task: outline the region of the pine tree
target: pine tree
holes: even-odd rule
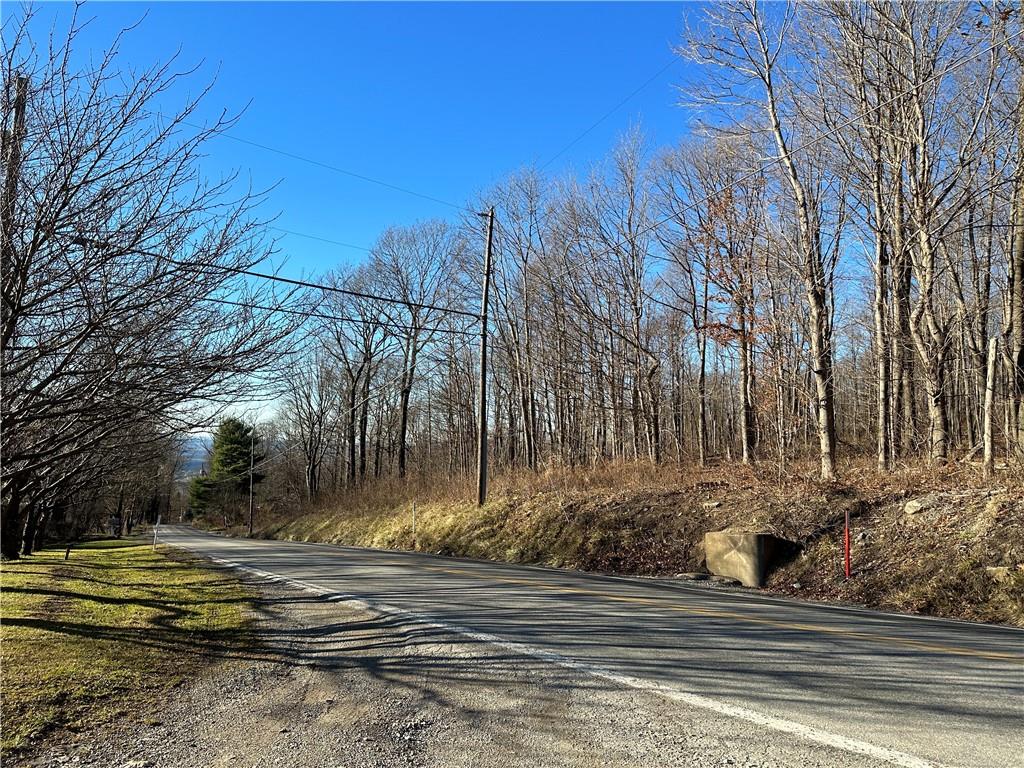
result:
[[[256,428],[230,416],[222,421],[215,432],[211,452],[209,473],[194,478],[190,486],[190,505],[193,512],[199,514],[215,511],[225,514],[241,500],[248,490],[249,484],[250,462],[255,465],[262,461],[264,454],[259,452],[260,436],[254,432]],[[262,481],[265,475],[253,469],[252,483],[256,484]]]

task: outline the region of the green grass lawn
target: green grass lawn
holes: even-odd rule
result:
[[[94,541],[76,546],[66,562],[63,550],[46,550],[0,567],[0,693],[2,697],[2,750],[6,753],[28,747],[36,739],[57,726],[77,730],[123,715],[143,700],[195,674],[217,659],[238,655],[247,642],[249,594],[238,581],[162,547],[155,553],[149,543],[140,539]]]

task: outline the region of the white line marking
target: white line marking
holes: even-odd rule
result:
[[[682,704],[711,711],[823,745],[880,760],[904,768],[950,768],[944,765],[903,752],[879,746],[785,719],[696,694],[566,657],[556,653],[431,618],[393,606],[353,595],[323,588],[300,580],[277,575],[278,581],[331,600],[349,602],[356,606],[382,614],[400,616],[429,627],[456,634],[506,650],[623,686],[655,694]],[[214,562],[259,576],[272,578],[275,574],[235,562],[215,557],[210,557]]]

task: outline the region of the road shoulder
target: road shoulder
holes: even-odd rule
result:
[[[777,768],[784,766],[873,766],[876,762],[679,704],[648,692],[626,688],[400,617],[384,615],[348,603],[325,600],[286,586],[247,577],[248,587],[261,593],[254,611],[261,638],[260,652],[227,661],[215,673],[187,683],[148,717],[149,725],[122,720],[52,750],[31,765],[145,766],[297,766],[634,766],[669,765]]]

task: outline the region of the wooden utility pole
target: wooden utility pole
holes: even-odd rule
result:
[[[16,204],[20,179],[29,83],[29,77],[17,74],[15,81],[15,89],[13,109],[13,123],[10,131],[4,131],[0,137],[0,152],[5,170],[3,184],[0,194],[0,272],[3,276],[3,301],[6,308],[10,307],[12,311],[19,282],[16,272],[15,233]],[[6,543],[3,547],[4,555],[12,555],[21,544],[21,511],[17,502],[9,509],[7,504],[3,504],[3,539]],[[5,319],[0,336],[0,349],[6,349],[13,339],[15,326],[13,320]]]
[[[479,507],[485,503],[487,494],[488,431],[487,426],[487,349],[488,327],[488,306],[491,264],[491,255],[494,219],[494,207],[492,206],[485,215],[487,216],[487,228],[480,319],[481,337],[480,346],[478,450],[478,493],[477,502]]]
[[[254,529],[254,510],[253,487],[254,453],[255,429],[255,424],[251,432],[250,458],[249,477],[248,512],[248,535],[251,539]]]

